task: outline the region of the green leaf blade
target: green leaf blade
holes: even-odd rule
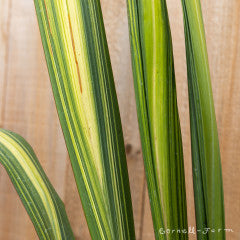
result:
[[[204,26],[202,17],[201,4],[199,0],[191,1],[182,0],[184,19],[188,76],[190,112],[191,131],[192,153],[194,190],[195,198],[195,207],[197,228],[201,230],[198,234],[198,239],[225,239],[225,231],[224,202],[222,176],[221,161],[215,112],[212,91],[210,74],[205,36]],[[214,229],[215,233],[210,231],[207,235],[201,233],[206,228]]]
[[[185,185],[182,146],[181,134],[177,106],[176,90],[174,70],[171,37],[167,9],[165,1],[150,1],[142,0],[140,1],[128,0],[128,11],[133,73],[139,125],[146,174],[153,221],[155,234],[155,239],[187,239],[187,233],[177,233],[178,229],[187,230],[187,215]],[[169,234],[160,234],[168,229],[176,231]]]
[[[135,239],[131,200],[125,152],[120,117],[109,55],[101,11],[100,2],[94,0],[80,1],[74,0],[66,1],[34,0],[44,49],[58,113],[60,120],[78,188],[92,239]]]
[[[20,136],[7,130],[0,129],[0,162],[6,170],[20,198],[32,221],[40,240],[41,239],[58,240],[63,239],[65,240],[74,238],[65,210],[64,205],[48,179],[38,161],[38,160],[29,144]]]

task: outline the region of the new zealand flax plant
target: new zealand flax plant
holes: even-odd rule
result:
[[[34,0],[44,51],[57,109],[60,121],[90,233],[93,240],[135,240],[131,198],[122,130],[115,88],[99,0]],[[155,238],[161,240],[187,240],[187,210],[182,143],[177,103],[172,44],[166,0],[127,0],[134,83],[140,133],[154,228]],[[193,175],[197,226],[198,230],[198,240],[225,240],[224,231],[224,212],[220,154],[204,32],[201,10],[200,0],[182,0],[186,40],[192,147]],[[32,221],[40,240],[72,240],[74,236],[62,202],[45,174],[29,144],[21,136],[6,130],[0,129],[0,163],[4,166]],[[202,234],[206,229],[210,229],[208,234]]]
[[[135,239],[135,234],[129,183],[121,123],[113,76],[103,22],[102,14],[99,0],[34,0],[44,50],[50,78],[59,117],[69,154],[79,193],[92,239]],[[62,204],[46,178],[32,151],[26,143],[20,140],[13,134],[3,131],[0,139],[1,161],[7,169],[16,188],[34,224],[40,239],[62,240],[74,239]],[[30,183],[24,186],[24,182]]]
[[[218,136],[212,91],[209,67],[204,28],[200,0],[182,0],[184,18],[186,53],[188,76],[189,100],[190,110],[191,138],[192,152],[193,179],[194,185],[195,207],[197,229],[201,230],[197,234],[199,240],[221,240],[225,239],[225,233],[224,202],[221,163]],[[208,234],[202,234],[203,229],[208,229]]]
[[[187,230],[187,214],[184,171],[184,167],[181,135],[178,112],[173,58],[172,43],[167,8],[165,0],[128,0],[128,10],[131,48],[132,54],[132,63],[137,109],[144,161],[154,228],[156,239],[188,239]],[[168,228],[171,230],[171,234],[165,234]]]

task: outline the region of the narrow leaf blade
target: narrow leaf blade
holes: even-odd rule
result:
[[[58,240],[73,240],[74,238],[67,216],[65,210],[64,205],[48,179],[39,163],[37,158],[29,144],[20,136],[7,130],[0,129],[0,162],[6,170],[20,198],[32,221],[39,237],[39,239]]]
[[[195,207],[197,228],[199,229],[198,235],[198,239],[203,239],[220,240],[225,239],[225,234],[224,230],[225,226],[223,188],[221,162],[218,136],[215,112],[212,91],[205,35],[200,0],[196,0],[192,1],[182,0],[184,19],[186,49],[186,53],[188,72],[189,98],[191,130],[192,154],[193,176],[195,200]],[[207,234],[203,234],[205,228],[211,229]],[[213,228],[215,232],[211,231]]]
[[[182,145],[180,126],[178,113],[172,47],[171,36],[166,3],[165,1],[127,0],[128,8],[130,39],[132,55],[132,64],[139,125],[147,180],[152,213],[153,222],[156,239],[187,239],[187,215],[185,185]],[[166,234],[167,229],[171,229],[171,234]],[[178,228],[182,230],[180,233],[177,232]]]

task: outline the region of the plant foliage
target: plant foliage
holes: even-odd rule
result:
[[[200,0],[182,0],[184,19],[188,76],[189,95],[190,115],[191,131],[192,153],[193,177],[195,201],[195,206],[197,229],[199,229],[198,236],[198,240],[225,240],[224,205],[222,175],[220,154],[217,127],[214,106],[209,67],[204,28],[202,16]],[[210,228],[208,234],[202,234],[205,228]]]
[[[6,130],[0,129],[0,162],[5,168],[19,196],[33,223],[40,240],[75,240],[62,202],[52,186],[40,165],[36,156],[29,144],[20,136],[12,132]]]
[[[172,43],[167,8],[165,0],[155,0],[151,1],[147,0],[128,0],[128,10],[133,73],[139,125],[147,180],[155,235],[156,239],[187,239],[188,237],[186,233],[176,231],[168,235],[163,233],[166,229],[177,230],[187,230],[187,215],[185,185],[183,156],[181,135],[178,112],[173,59]]]
[[[63,131],[78,189],[92,239],[135,239],[131,199],[122,130],[114,82],[103,22],[101,9],[99,0],[34,0],[35,4],[44,50],[53,91],[60,121]]]

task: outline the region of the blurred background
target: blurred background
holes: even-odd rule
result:
[[[40,36],[36,19],[33,0],[0,0],[0,127],[14,131],[22,135],[33,147],[42,165],[54,186],[64,202],[77,240],[89,240],[90,237],[78,195],[56,111],[42,48]],[[226,228],[233,230],[227,234],[229,240],[240,240],[240,129],[240,0],[202,0],[203,15],[205,24],[207,42],[216,112],[218,124],[222,161],[225,198]],[[154,240],[151,216],[138,131],[131,67],[126,6],[126,0],[101,0],[108,41],[119,102],[125,141],[133,204],[137,240]],[[194,227],[195,223],[192,179],[188,99],[182,12],[180,0],[167,0],[173,39],[178,100],[183,139],[186,179],[189,226]],[[32,240],[37,239],[34,229],[4,169],[0,166],[0,240]],[[190,239],[196,239],[196,234],[189,234]]]

